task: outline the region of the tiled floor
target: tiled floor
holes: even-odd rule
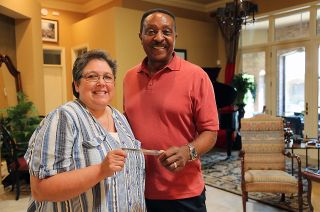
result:
[[[15,192],[10,189],[6,188],[4,193],[0,194],[0,211],[3,212],[25,212],[26,210],[29,198],[29,192],[23,192],[22,191],[21,196],[17,202],[15,199]]]
[[[207,186],[207,193],[206,191],[207,199],[207,206],[208,212],[242,212],[242,203],[241,196],[237,195],[227,192],[211,187]],[[0,212],[25,212],[28,203],[29,197],[25,191],[17,202],[15,199],[14,193],[7,189],[4,194],[0,195]],[[284,211],[262,204],[255,201],[249,200],[247,203],[247,212],[257,212],[255,211],[264,212],[280,212]]]
[[[207,208],[208,212],[242,212],[242,197],[238,195],[218,189],[208,186],[206,188],[206,200]],[[249,200],[247,203],[246,208],[247,206],[247,212],[282,212],[285,210],[281,210],[258,202],[257,201]]]
[[[208,212],[242,212],[242,200],[241,196],[212,187],[208,186],[206,188],[206,193],[207,201],[206,199],[207,208]],[[0,212],[25,212],[28,204],[30,193],[30,188],[26,187],[21,187],[21,193],[20,197],[18,201],[15,200],[15,192],[11,191],[11,189],[7,187],[3,193],[0,192]],[[257,211],[262,212],[280,212],[285,211],[251,200],[247,201],[247,212],[255,212]],[[2,170],[1,171],[2,174],[7,174],[7,170],[2,169],[7,166],[1,166]]]

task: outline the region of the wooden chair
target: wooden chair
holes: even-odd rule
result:
[[[299,211],[302,211],[302,185],[301,162],[299,156],[289,153],[291,152],[285,153],[284,148],[284,126],[282,118],[263,114],[254,116],[253,118],[246,118],[241,120],[242,151],[240,152],[241,160],[241,183],[242,193],[243,211],[246,212],[246,203],[248,199],[248,192],[260,192],[281,193],[281,200],[284,201],[285,197],[285,193],[297,193],[298,197]],[[285,156],[296,159],[298,166],[298,174],[297,178],[291,175],[285,171]]]
[[[17,146],[14,140],[8,130],[1,124],[0,125],[0,138],[3,141],[1,150],[2,154],[1,154],[3,158],[5,158],[7,165],[7,167],[9,174],[4,180],[3,183],[5,187],[9,186],[10,184],[12,187],[12,192],[15,188],[16,192],[16,200],[18,200],[20,195],[20,181],[24,176],[27,181],[28,184],[29,182],[29,175],[28,166],[25,159],[24,159],[23,155],[19,155]]]

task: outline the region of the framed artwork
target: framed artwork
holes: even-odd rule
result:
[[[43,19],[41,21],[42,40],[42,41],[46,42],[50,42],[57,43],[58,41],[58,22],[57,20]]]
[[[174,49],[174,50],[178,56],[185,60],[187,60],[187,53],[186,49]]]

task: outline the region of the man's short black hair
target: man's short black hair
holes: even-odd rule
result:
[[[174,24],[174,30],[176,30],[175,15],[169,11],[165,9],[159,8],[153,8],[155,9],[151,9],[145,12],[142,16],[140,24],[140,33],[142,33],[143,25],[146,18],[148,16],[154,13],[158,13],[156,12],[163,13],[168,15],[173,18]]]

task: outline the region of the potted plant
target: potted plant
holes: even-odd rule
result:
[[[0,111],[1,123],[11,134],[16,144],[18,151],[18,157],[24,155],[27,149],[29,140],[33,133],[36,128],[41,121],[36,111],[36,109],[33,103],[27,99],[26,95],[21,92],[17,93],[18,98],[18,102],[16,106],[9,107]],[[2,153],[5,154],[5,152]]]
[[[239,73],[234,76],[232,83],[233,87],[235,87],[237,90],[237,96],[235,102],[235,104],[240,105],[246,105],[245,95],[246,95],[249,91],[252,95],[254,99],[255,97],[256,86],[253,80],[244,73]]]
[[[237,96],[235,100],[235,104],[239,107],[239,114],[240,118],[242,118],[244,114],[244,108],[247,102],[246,101],[246,95],[249,91],[252,95],[254,99],[255,98],[256,86],[253,80],[244,73],[239,73],[235,75],[234,76],[232,83],[232,86],[236,88],[237,92]]]

